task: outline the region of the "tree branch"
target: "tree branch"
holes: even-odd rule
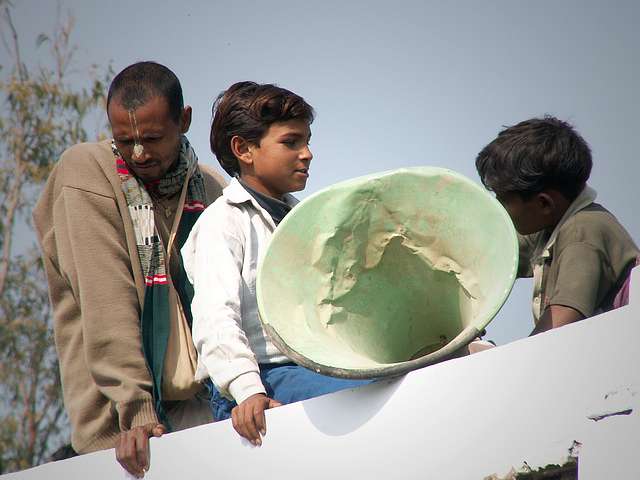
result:
[[[24,68],[21,59],[17,32],[13,23],[11,16],[9,7],[5,5],[5,13],[7,18],[7,22],[10,28],[13,42],[14,49],[14,53],[16,61],[18,74],[21,82],[25,82]]]
[[[48,440],[51,435],[54,431],[59,430],[58,426],[58,422],[64,411],[63,405],[59,405],[56,410],[53,419],[49,422],[47,427],[44,432],[41,436],[40,447],[35,459],[35,463],[38,464],[42,462],[48,446]]]
[[[6,217],[3,221],[3,245],[2,256],[0,260],[0,297],[3,297],[10,264],[13,229],[15,218],[19,204],[20,196],[26,168],[26,164],[17,160],[17,171],[14,180],[14,184],[8,197]]]

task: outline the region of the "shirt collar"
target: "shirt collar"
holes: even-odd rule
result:
[[[257,203],[246,189],[240,184],[235,176],[229,183],[229,184],[223,191],[225,197],[230,204],[239,204],[247,202]],[[283,202],[292,207],[299,203],[299,200],[292,195],[288,193],[283,196]]]
[[[236,177],[233,177],[227,186],[223,191],[223,195],[228,203],[237,205],[249,202],[254,208],[258,210],[269,223],[273,223],[275,228],[275,224],[271,216],[240,183]],[[292,207],[300,202],[292,195],[287,193],[283,197],[283,202]]]
[[[544,259],[550,256],[550,251],[556,240],[562,226],[571,216],[593,203],[598,193],[592,188],[586,185],[585,187],[575,200],[570,205],[550,235],[542,251],[541,255]]]

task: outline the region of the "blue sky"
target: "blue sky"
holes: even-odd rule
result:
[[[447,167],[478,181],[473,162],[477,153],[505,125],[548,113],[572,122],[592,146],[595,165],[590,183],[599,193],[599,201],[616,214],[638,243],[640,239],[640,216],[636,212],[640,170],[636,152],[640,129],[638,81],[640,73],[640,3],[633,1],[543,1],[367,2],[225,1],[110,1],[66,0],[61,7],[77,18],[72,40],[78,45],[77,66],[112,63],[115,72],[135,61],[152,59],[171,67],[182,81],[186,102],[193,106],[194,116],[190,136],[202,163],[217,164],[207,145],[212,102],[219,92],[238,80],[273,82],[302,94],[318,111],[313,128],[311,176],[302,197],[338,181],[378,171],[408,166],[427,165]],[[489,337],[501,343],[525,336],[532,326],[529,301],[531,282],[517,281],[511,298],[489,327]],[[27,62],[41,57],[33,50],[37,33],[51,31],[56,15],[55,2],[17,1],[13,17],[20,33]],[[79,68],[74,77],[80,83],[87,68]],[[6,64],[6,53],[1,52],[0,63]]]

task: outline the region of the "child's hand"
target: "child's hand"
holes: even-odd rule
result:
[[[243,437],[250,441],[253,445],[260,446],[262,443],[261,436],[266,435],[266,422],[264,410],[276,407],[283,405],[276,400],[270,398],[263,394],[254,394],[246,399],[232,410],[232,423],[235,430]]]
[[[470,354],[479,353],[479,352],[493,348],[496,346],[494,343],[477,338],[468,345],[468,349]]]

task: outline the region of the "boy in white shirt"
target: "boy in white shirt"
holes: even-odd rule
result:
[[[211,402],[214,418],[219,421],[231,417],[236,431],[255,445],[260,445],[266,430],[264,410],[269,408],[368,383],[323,376],[295,364],[278,350],[264,331],[258,316],[255,287],[257,266],[276,226],[297,201],[288,193],[303,190],[307,181],[312,154],[309,148],[314,111],[302,97],[274,85],[239,82],[220,94],[213,106],[214,115],[210,138],[212,150],[227,173],[234,177],[219,199],[201,214],[182,250],[186,273],[194,286],[193,313],[193,339],[199,354],[196,379],[210,378],[214,386]]]

